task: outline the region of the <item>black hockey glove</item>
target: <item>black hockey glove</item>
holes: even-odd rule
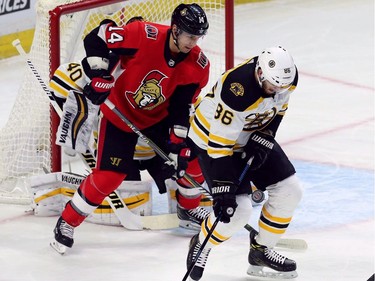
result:
[[[213,207],[214,213],[216,217],[221,213],[221,217],[220,221],[224,223],[229,223],[232,216],[233,216],[238,205],[236,202],[236,197],[235,193],[238,187],[232,182],[216,181],[214,179],[212,190],[213,203]]]
[[[86,84],[83,90],[83,94],[95,105],[99,105],[103,103],[109,95],[112,87],[114,86],[114,78],[107,70],[101,69],[98,70],[91,70],[91,72],[94,72],[93,76],[90,83]]]
[[[250,165],[250,170],[256,170],[260,168],[266,161],[269,155],[273,148],[275,139],[272,135],[259,131],[252,134],[245,148],[245,151],[248,157],[254,157]]]
[[[174,162],[167,161],[163,167],[164,173],[170,174],[169,177],[175,180],[183,177],[188,166],[188,162],[190,158],[191,153],[190,149],[186,146],[185,140],[187,133],[187,128],[185,127],[175,125],[171,130],[170,134],[170,138],[168,142],[169,156]]]

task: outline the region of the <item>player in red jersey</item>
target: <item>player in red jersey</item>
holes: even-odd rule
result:
[[[180,184],[176,195],[178,203],[178,214],[180,219],[193,218],[199,226],[209,212],[199,206],[201,195],[198,189],[189,187],[182,178],[185,171],[202,184],[204,180],[196,159],[190,155],[190,150],[185,143],[191,108],[202,88],[207,84],[210,64],[207,58],[196,43],[206,34],[209,26],[206,15],[202,8],[196,4],[180,4],[173,12],[170,26],[143,21],[135,21],[123,26],[117,26],[113,21],[105,20],[85,37],[84,44],[86,56],[81,63],[88,80],[82,92],[93,104],[100,105],[101,117],[99,129],[96,167],[80,186],[70,202],[66,206],[54,229],[55,239],[51,245],[62,254],[68,246],[72,248],[74,228],[80,225],[89,214],[93,212],[106,196],[116,189],[127,176],[134,173],[138,169],[133,158],[138,136],[103,103],[108,98],[130,121],[163,150],[168,152],[176,165],[168,165],[159,157],[154,157],[154,166],[160,167],[160,173],[166,178],[174,177]],[[110,53],[119,56],[119,61],[110,74],[108,70]]]

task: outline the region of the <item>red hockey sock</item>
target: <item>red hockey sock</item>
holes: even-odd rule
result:
[[[71,202],[68,202],[66,205],[64,210],[61,215],[64,220],[70,225],[74,227],[76,227],[80,225],[84,220],[86,217],[85,215],[81,215],[71,206]]]
[[[80,225],[86,217],[89,214],[98,206],[101,204],[105,197],[117,188],[125,178],[126,174],[110,171],[103,171],[94,169],[92,173],[83,181],[73,197],[72,201],[68,202],[62,214],[62,218],[69,224],[74,227]]]
[[[180,206],[184,208],[185,209],[193,209],[198,207],[200,203],[202,195],[198,195],[200,196],[194,198],[186,197],[184,197],[177,189],[176,194],[176,199]]]

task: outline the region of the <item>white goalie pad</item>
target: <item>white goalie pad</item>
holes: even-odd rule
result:
[[[99,106],[93,104],[84,97],[82,93],[75,91],[70,91],[66,100],[63,106],[63,112],[57,132],[56,137],[56,144],[81,153],[85,153],[88,147],[94,124],[98,122],[98,114]]]
[[[30,188],[32,195],[32,202],[31,206],[36,216],[59,216],[62,212],[67,202],[71,200],[75,192],[84,178],[83,176],[75,174],[60,172],[34,176],[30,178]],[[124,181],[116,191],[117,191],[131,212],[137,215],[148,216],[152,214],[152,183],[145,181]],[[99,224],[110,225],[122,225],[106,200],[104,200],[92,214],[87,217],[86,221]]]
[[[36,216],[55,216],[60,215],[65,205],[71,198],[84,178],[83,176],[70,174],[60,172],[62,173],[51,173],[43,175],[32,176],[30,179],[30,188],[32,195],[32,201],[31,206]]]

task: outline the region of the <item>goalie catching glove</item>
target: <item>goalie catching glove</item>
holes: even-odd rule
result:
[[[228,181],[215,181],[214,179],[212,190],[213,204],[213,208],[215,216],[218,217],[221,212],[221,217],[220,221],[224,223],[229,223],[232,216],[233,216],[238,205],[236,202],[236,197],[235,193],[238,187],[232,182]]]
[[[185,141],[187,134],[187,128],[182,126],[175,125],[171,130],[170,134],[170,138],[168,142],[169,154],[169,158],[174,162],[166,161],[163,168],[164,172],[167,176],[165,177],[175,180],[183,177],[188,166],[188,162],[190,158],[191,153],[190,149],[186,145]]]

